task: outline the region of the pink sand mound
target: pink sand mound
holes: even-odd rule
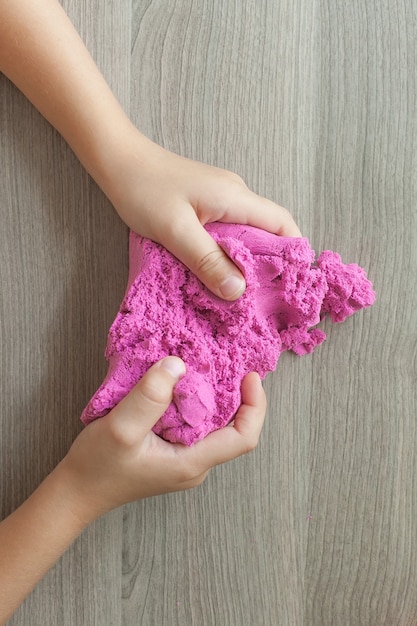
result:
[[[314,264],[315,255],[306,238],[279,237],[252,227],[217,223],[207,225],[207,230],[241,269],[246,278],[247,288],[243,296],[235,302],[225,302],[215,296],[180,262],[162,247],[133,233],[130,237],[130,271],[126,293],[118,314],[109,331],[106,353],[109,369],[106,378],[85,409],[81,417],[85,424],[108,413],[129,391],[153,363],[168,355],[180,356],[187,365],[187,373],[176,386],[172,403],[153,429],[166,440],[190,445],[229,423],[241,403],[240,385],[247,372],[257,371],[262,378],[276,367],[280,354],[287,349],[301,355],[312,352],[325,338],[325,332],[314,327],[326,313],[338,323],[356,311],[373,303],[376,296],[364,271],[356,265],[345,265],[338,254],[328,251],[322,253]]]

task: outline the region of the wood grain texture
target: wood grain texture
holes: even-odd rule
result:
[[[132,504],[103,518],[83,533],[12,618],[12,626],[278,626],[412,626],[417,623],[417,428],[416,424],[417,272],[416,54],[417,10],[414,0],[268,0],[212,1],[153,0],[63,2],[109,83],[136,124],[154,140],[181,154],[238,172],[254,190],[288,207],[317,251],[332,247],[347,261],[365,266],[379,295],[375,306],[336,327],[325,321],[328,340],[312,355],[301,359],[284,353],[276,372],[265,381],[269,401],[268,418],[257,451],[215,470],[199,489]],[[127,230],[61,139],[6,80],[0,76],[0,240],[1,504],[3,517],[24,499],[62,456],[80,429],[78,415],[105,372],[103,353],[107,330],[117,310],[127,278]]]
[[[0,481],[2,515],[9,513],[28,495],[62,457],[81,428],[78,417],[91,392],[100,381],[106,369],[102,356],[105,336],[123,295],[127,266],[127,230],[103,195],[89,178],[64,142],[9,82],[0,75],[0,247],[2,258],[0,273],[1,348],[0,373],[1,466]],[[120,510],[94,524],[76,542],[60,562],[48,574],[11,620],[11,624],[42,626],[120,623],[121,525],[122,514]],[[112,86],[126,104],[129,75],[129,44],[124,32],[130,28],[130,3],[74,2],[66,7]]]

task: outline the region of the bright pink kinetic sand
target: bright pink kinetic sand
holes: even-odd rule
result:
[[[131,389],[153,363],[168,355],[180,356],[187,365],[187,373],[175,387],[173,401],[153,430],[168,441],[190,445],[229,423],[241,403],[241,381],[248,372],[257,371],[262,378],[276,367],[280,354],[287,349],[299,355],[309,353],[325,339],[325,332],[314,327],[327,314],[338,323],[356,311],[373,303],[376,296],[363,269],[354,264],[345,265],[338,254],[330,251],[323,252],[316,261],[307,239],[280,237],[252,227],[215,223],[206,226],[207,230],[241,269],[246,279],[247,287],[243,296],[235,302],[226,302],[216,297],[180,262],[161,246],[131,232],[130,239],[130,271],[126,293],[118,314],[109,331],[106,353],[109,369],[106,378],[85,409],[81,418],[85,424],[108,413]]]

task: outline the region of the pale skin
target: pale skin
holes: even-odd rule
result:
[[[162,244],[190,268],[214,294],[231,301],[241,296],[245,288],[243,275],[202,227],[205,223],[215,221],[249,224],[284,236],[300,236],[300,231],[286,209],[252,192],[236,174],[178,156],[153,143],[132,124],[115,98],[59,3],[53,0],[0,0],[0,69],[63,136],[86,169],[102,189],[126,224],[135,231]],[[83,529],[101,515],[125,503],[159,494],[191,488],[200,484],[211,468],[252,450],[257,444],[266,411],[266,399],[257,373],[248,374],[242,384],[242,404],[231,426],[211,434],[193,447],[167,443],[150,430],[171,401],[173,386],[183,372],[184,364],[173,356],[152,368],[122,402],[108,415],[85,428],[64,458],[26,502],[0,524],[0,623],[5,623],[24,598]]]
[[[182,361],[175,357],[168,357],[152,367],[124,400],[105,417],[92,423],[81,432],[64,458],[28,499],[22,505],[0,524],[0,624],[4,624],[25,597],[85,527],[103,514],[125,503],[160,494],[188,489],[200,485],[212,467],[248,452],[256,446],[263,424],[266,406],[266,400],[258,375],[251,372],[242,383],[242,404],[235,417],[233,425],[213,433],[191,447],[165,442],[150,430],[170,403],[174,386],[184,368]]]

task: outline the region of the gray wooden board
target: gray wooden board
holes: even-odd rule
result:
[[[329,340],[308,357],[283,354],[276,372],[266,378],[269,412],[259,447],[252,454],[215,469],[199,489],[133,503],[100,519],[83,533],[9,621],[14,626],[203,626],[403,626],[417,623],[416,362],[417,329],[416,118],[416,66],[417,6],[414,0],[302,0],[221,2],[158,0],[73,2],[63,3],[107,80],[136,124],[154,140],[183,155],[237,171],[252,189],[288,207],[316,250],[335,249],[347,261],[366,266],[378,294],[377,304],[340,325],[324,324]],[[127,280],[127,229],[63,141],[5,78],[0,76],[0,247],[1,515],[10,513],[57,463],[80,430],[78,415],[107,370],[103,355],[107,330],[117,311]]]

